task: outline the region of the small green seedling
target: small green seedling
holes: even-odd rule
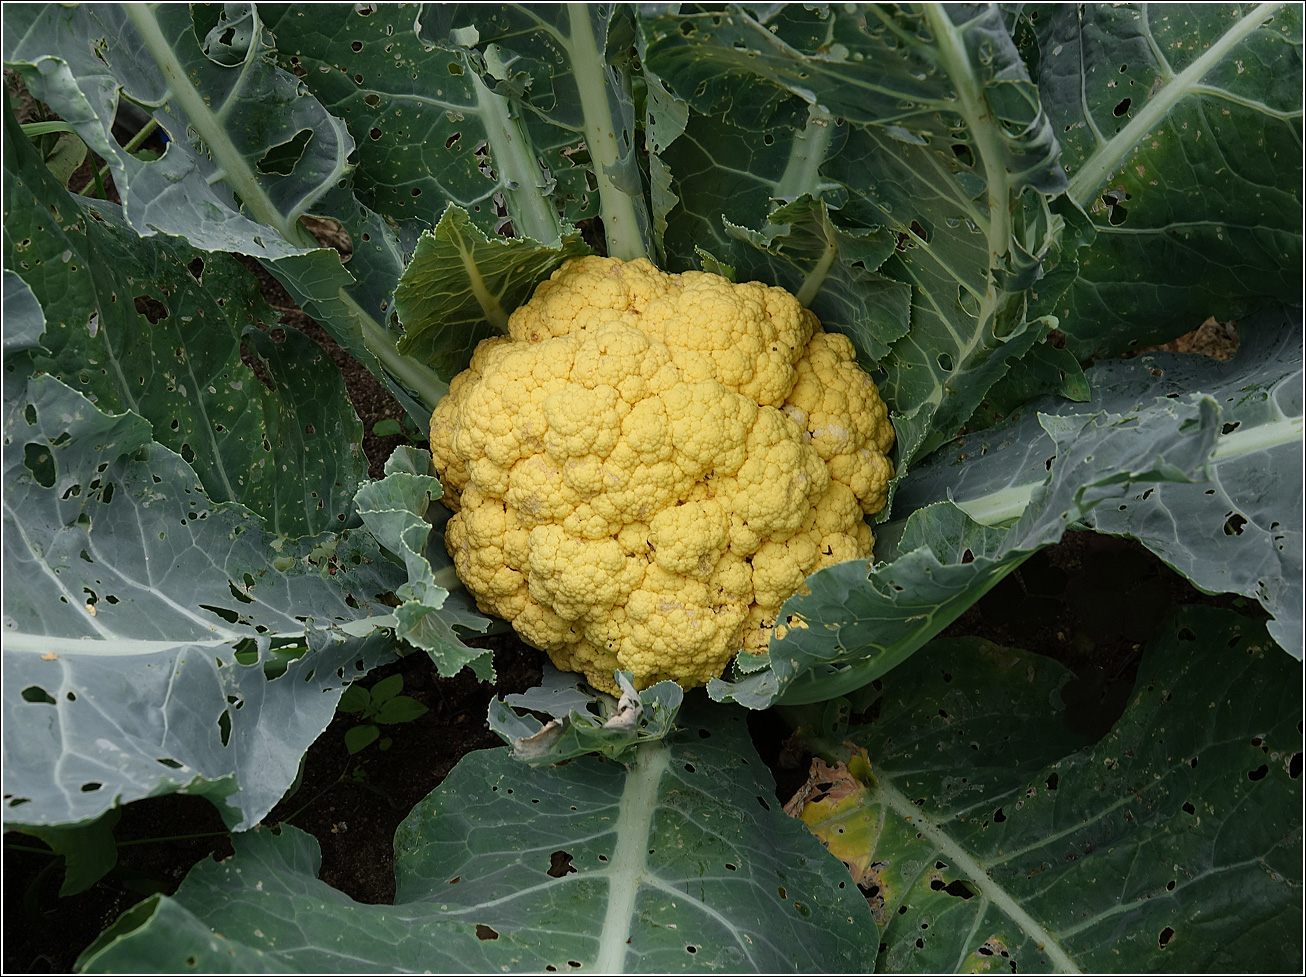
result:
[[[378,682],[369,690],[356,683],[350,685],[340,699],[338,710],[345,713],[358,713],[362,719],[371,721],[353,727],[345,733],[345,744],[351,754],[356,754],[379,739],[378,748],[386,751],[392,744],[391,736],[382,737],[378,723],[384,725],[411,722],[428,711],[428,707],[409,696],[399,694],[403,688],[403,675],[394,675]]]
[[[428,433],[417,426],[406,416],[400,419],[386,418],[379,421],[373,425],[372,432],[376,437],[402,436],[410,443],[417,445],[424,445],[428,437]]]

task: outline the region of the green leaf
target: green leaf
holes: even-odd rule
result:
[[[787,703],[807,703],[842,695],[868,683],[899,664],[962,613],[1033,552],[1060,539],[1067,527],[1095,509],[1139,493],[1140,486],[1202,478],[1219,430],[1218,407],[1209,397],[1192,396],[1173,400],[1163,397],[1118,414],[1038,415],[1051,442],[1041,442],[1039,489],[1025,500],[1015,524],[1004,530],[978,525],[951,502],[918,507],[906,521],[882,526],[877,548],[880,564],[849,560],[807,577],[808,593],[795,595],[782,606],[778,619],[786,633],[770,642],[769,667],[741,676],[738,681],[712,680],[708,689],[715,699],[729,698],[753,708],[764,708],[780,698]]]
[[[835,786],[802,815],[822,834],[835,838],[863,884],[872,888],[883,948],[879,967],[897,972],[967,972],[995,965],[1020,971],[1152,972],[1287,971],[1300,969],[1301,789],[1291,765],[1302,749],[1299,715],[1300,667],[1275,651],[1261,626],[1228,611],[1191,606],[1166,621],[1145,654],[1133,696],[1123,717],[1099,744],[1066,752],[1058,702],[1045,677],[1062,669],[1026,652],[994,651],[978,658],[970,643],[938,643],[886,678],[873,723],[848,733],[869,758],[874,777],[864,786],[833,775],[822,778]]]
[[[370,691],[356,682],[349,685],[344,691],[337,704],[337,711],[349,713],[368,713],[372,700]]]
[[[1115,6],[1045,7],[1032,17],[1040,94],[1062,147],[1071,198],[1087,213],[1097,236],[1078,252],[1079,278],[1064,297],[1040,305],[1060,318],[1076,356],[1111,355],[1131,347],[1164,342],[1197,327],[1206,317],[1236,318],[1270,302],[1300,303],[1302,288],[1302,10],[1298,4],[1264,3],[1256,5],[1204,4],[1185,9],[1159,4]]]
[[[350,755],[356,754],[378,739],[380,734],[379,727],[369,724],[352,727],[345,732],[344,743]]]
[[[25,827],[20,830],[45,842],[56,855],[62,856],[65,868],[64,880],[58,892],[61,897],[74,895],[87,890],[114,868],[118,860],[118,851],[114,836],[114,830],[121,816],[121,809],[115,808],[88,822],[76,824],[45,827]]]
[[[327,329],[342,346],[380,376],[388,375],[432,406],[443,393],[443,385],[427,368],[396,353],[388,315],[403,259],[396,231],[355,199],[347,177],[354,145],[343,122],[329,113],[291,73],[280,70],[270,58],[274,43],[253,6],[224,9],[200,26],[186,5],[32,5],[6,13],[5,61],[20,68],[33,93],[64,118],[109,165],[129,226],[142,236],[174,235],[202,250],[242,253],[262,260],[303,309]],[[152,109],[152,117],[169,138],[167,154],[156,160],[140,160],[117,142],[111,130],[120,96]],[[355,243],[349,274],[336,251],[321,248],[299,221],[307,215],[336,218]]]
[[[578,964],[597,973],[698,971],[871,972],[876,942],[866,900],[846,878],[846,871],[774,799],[771,778],[750,744],[742,710],[691,709],[672,740],[643,744],[630,767],[588,756],[561,766],[531,768],[511,759],[506,749],[472,752],[410,815],[397,831],[395,906],[361,905],[315,878],[321,860],[315,840],[292,827],[237,835],[235,858],[198,864],[173,898],[160,897],[150,914],[137,913],[133,929],[79,961],[86,970],[173,971],[192,958],[191,968],[211,970],[228,960],[257,961],[257,969],[323,973],[360,970],[568,970]]]
[[[270,14],[284,63],[296,71],[322,102],[350,124],[360,153],[359,183],[375,207],[398,218],[414,217],[428,224],[449,203],[473,215],[483,232],[505,232],[556,247],[565,223],[602,214],[610,253],[628,258],[646,253],[647,223],[634,147],[634,118],[624,51],[609,51],[609,36],[630,13],[621,7],[504,4],[491,11],[474,4],[446,4],[428,9],[417,21],[398,8],[377,7],[337,28],[324,25],[313,6],[301,3]],[[417,78],[437,80],[432,87],[388,84],[397,59]]]
[[[397,311],[406,331],[400,350],[432,364],[443,377],[451,378],[466,367],[477,342],[506,332],[509,313],[527,300],[535,287],[568,258],[590,253],[572,228],[555,248],[527,239],[490,239],[472,223],[466,212],[451,205],[445,210],[433,232],[424,232],[398,286],[395,298]]]
[[[1065,189],[1054,133],[997,8],[937,7],[919,13],[869,6],[812,10],[787,5],[762,23],[742,11],[661,18],[651,28],[650,67],[699,112],[732,125],[733,148],[716,135],[707,154],[743,173],[755,198],[787,183],[826,197],[843,227],[888,227],[896,236],[896,251],[878,270],[882,276],[912,286],[910,332],[894,344],[881,388],[896,417],[900,461],[907,466],[956,432],[1007,368],[1045,334],[1051,321],[1028,321],[1024,292],[1042,276],[1044,260],[1054,258],[1062,221],[1050,209],[1049,196]],[[690,167],[679,170],[682,206],[714,226],[721,211],[736,225],[761,228],[763,214],[756,198],[751,216],[738,218],[720,202],[733,188],[714,182],[699,203],[691,198]],[[828,126],[825,149],[812,146],[807,105],[813,102],[844,124],[838,135]],[[793,147],[788,160],[806,159],[806,165],[779,168],[776,144]],[[703,131],[692,122],[669,151]],[[700,234],[696,238],[716,255],[723,252]]]
[[[1293,310],[1244,319],[1239,354],[1226,364],[1195,354],[1150,353],[1122,361],[1103,361],[1086,374],[1094,392],[1087,408],[1125,414],[1144,408],[1158,397],[1175,398],[1204,393],[1220,406],[1220,435],[1209,464],[1209,479],[1189,484],[1166,482],[1126,491],[1115,504],[1102,506],[1085,515],[1086,524],[1103,532],[1134,537],[1205,591],[1237,593],[1256,599],[1274,618],[1269,633],[1294,657],[1302,657],[1303,539],[1302,503],[1303,411],[1301,388],[1301,311]],[[981,523],[997,525],[1023,512],[1031,489],[1046,479],[1044,463],[1054,448],[1042,429],[1041,411],[1085,410],[1045,400],[1031,403],[1006,425],[962,439],[915,470],[899,485],[898,504],[910,509],[948,497]]]
[[[6,268],[4,274],[3,308],[5,323],[3,335],[3,351],[6,358],[11,354],[39,347],[46,325],[43,311],[39,302],[29,286],[17,273]]]
[[[391,700],[403,690],[403,677],[400,673],[378,681],[371,689],[371,702],[378,707]]]
[[[983,401],[966,425],[969,432],[990,427],[1019,410],[1026,404],[1043,393],[1052,392],[1071,402],[1084,403],[1090,399],[1089,384],[1084,371],[1072,353],[1045,340],[1036,344],[1021,358],[1014,363],[1008,373],[987,392]]]
[[[420,717],[429,711],[428,707],[409,696],[401,696],[390,699],[382,704],[375,716],[376,722],[386,724],[392,724],[409,722]]]
[[[426,519],[432,500],[438,498],[443,490],[431,471],[430,453],[424,450],[401,445],[387,462],[385,478],[362,486],[354,500],[361,518],[383,548],[398,556],[407,572],[407,581],[394,590],[401,603],[394,611],[395,635],[426,651],[443,677],[453,677],[467,664],[493,675],[491,650],[467,647],[457,632],[484,631],[490,620],[475,612],[455,573],[442,541],[431,542],[433,524]],[[447,520],[449,513],[442,508],[431,516]]]
[[[46,311],[46,330],[35,366],[81,390],[106,411],[131,410],[152,422],[154,438],[193,464],[213,501],[238,501],[264,516],[273,530],[293,537],[338,528],[366,471],[361,425],[347,401],[343,380],[329,357],[302,333],[285,327],[274,338],[246,324],[252,316],[275,324],[277,314],[259,297],[257,281],[229,256],[204,254],[171,237],[141,238],[125,224],[117,207],[104,201],[85,207],[56,184],[22,139],[5,139],[5,265],[20,272]],[[241,361],[243,346],[260,365],[263,379]]]
[[[592,753],[629,762],[633,749],[640,743],[660,740],[669,734],[683,700],[683,689],[673,681],[665,680],[636,692],[631,672],[615,671],[614,677],[623,694],[618,698],[592,689],[579,675],[561,672],[546,663],[541,684],[522,693],[491,700],[488,712],[489,727],[513,747],[513,756],[533,766],[560,763],[574,757]],[[531,712],[554,717],[543,724]],[[530,710],[524,716],[514,712],[515,708]]]
[[[335,627],[389,611],[377,598],[401,583],[370,537],[358,532],[292,546],[263,532],[257,515],[235,504],[208,502],[190,466],[151,440],[148,423],[132,414],[108,415],[50,376],[5,386],[4,710],[7,824],[49,825],[83,821],[130,800],[180,791],[211,796],[234,827],[258,823],[294,779],[300,756],[330,721],[343,686],[393,654],[391,638],[349,639]],[[308,649],[274,681],[264,673],[275,637],[298,637]],[[247,648],[258,652],[252,665],[236,659]],[[273,569],[278,547],[287,569]]]

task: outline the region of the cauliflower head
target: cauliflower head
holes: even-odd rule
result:
[[[815,316],[783,289],[697,272],[665,274],[650,262],[588,257],[565,262],[509,320],[509,335],[482,341],[431,417],[431,448],[452,510],[445,541],[459,576],[484,612],[509,620],[525,641],[546,651],[560,670],[582,672],[593,686],[615,693],[614,669],[632,671],[637,689],[670,678],[688,689],[719,675],[738,650],[765,651],[781,605],[817,568],[870,556],[873,538],[864,517],[886,505],[893,431],[877,387],[857,365],[848,338],[823,332]]]

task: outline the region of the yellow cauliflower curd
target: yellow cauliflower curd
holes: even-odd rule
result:
[[[691,688],[719,675],[738,650],[765,651],[780,607],[817,568],[871,555],[872,535],[863,515],[881,510],[893,469],[887,456],[894,434],[876,386],[855,362],[852,344],[842,335],[824,333],[814,315],[783,289],[696,272],[664,274],[650,262],[589,257],[567,261],[509,319],[509,336],[483,341],[432,416],[431,447],[452,509],[445,539],[459,575],[483,611],[509,620],[524,640],[546,651],[561,670],[582,672],[593,686],[615,693],[614,669],[629,670],[639,689],[667,678]]]

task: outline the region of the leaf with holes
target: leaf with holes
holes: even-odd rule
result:
[[[22,67],[33,93],[50,105],[108,164],[127,224],[140,236],[174,235],[205,251],[241,253],[259,259],[339,343],[374,372],[431,406],[444,394],[444,382],[422,364],[399,355],[390,322],[393,291],[402,267],[402,247],[397,230],[354,198],[348,175],[354,144],[344,122],[327,111],[291,73],[279,69],[270,56],[274,41],[255,8],[89,4],[72,6],[31,4],[5,12],[4,55],[7,64]],[[166,154],[155,160],[137,159],[111,133],[120,98],[147,107],[168,140]],[[331,218],[352,244],[348,270],[337,251],[319,246],[310,227],[312,218]]]
[[[430,225],[448,204],[460,208],[485,233],[529,239],[553,248],[568,234],[565,226],[602,213],[611,253],[619,253],[618,238],[625,234],[641,250],[647,229],[634,150],[633,103],[627,90],[629,66],[621,47],[608,48],[613,34],[630,36],[629,12],[619,5],[589,7],[445,4],[428,7],[417,16],[387,4],[361,7],[341,22],[325,22],[315,5],[292,4],[268,14],[277,36],[280,62],[348,125],[358,147],[357,185],[371,206],[395,218]]]
[[[210,503],[184,460],[151,440],[149,423],[132,414],[108,415],[51,376],[5,386],[4,708],[5,823],[44,826],[83,821],[130,800],[180,791],[211,796],[231,825],[244,828],[261,820],[295,778],[301,755],[330,721],[343,686],[393,653],[392,637],[351,638],[339,628],[391,610],[379,600],[403,581],[366,532],[323,537],[298,545],[274,541],[251,511],[231,503]],[[274,645],[301,649],[277,679],[266,677]]]
[[[1287,971],[1300,969],[1301,807],[1299,669],[1275,649],[1260,625],[1231,612],[1191,606],[1166,622],[1145,654],[1130,706],[1102,742],[1077,750],[1062,721],[1058,692],[1068,673],[1039,656],[951,641],[931,645],[886,679],[871,708],[874,721],[846,732],[871,765],[870,777],[820,766],[791,806],[844,857],[870,896],[883,941],[879,967],[892,971],[951,973],[998,967],[1016,972],[1132,970],[1138,972]]]
[[[655,22],[648,58],[652,71],[719,127],[693,122],[663,155],[674,163],[682,143],[690,157],[684,170],[696,177],[673,186],[688,225],[702,225],[691,241],[721,258],[728,253],[711,239],[729,233],[724,221],[763,232],[767,199],[827,194],[843,226],[887,228],[897,245],[878,272],[912,288],[911,327],[886,362],[885,399],[895,411],[901,461],[909,463],[955,433],[1013,361],[1046,333],[1048,324],[1025,319],[1025,291],[1042,276],[1044,259],[1054,253],[1061,224],[1048,202],[1065,187],[1057,143],[1033,85],[997,9],[934,8],[918,13],[877,7],[804,9],[794,5],[772,12],[765,24],[743,11],[665,17]]]
[[[772,781],[751,745],[741,709],[709,708],[701,699],[683,712],[677,730],[665,741],[644,743],[628,767],[591,756],[561,766],[530,768],[500,749],[471,753],[408,817],[397,832],[395,906],[362,906],[316,878],[321,859],[315,840],[291,827],[251,832],[235,839],[235,858],[196,865],[177,893],[142,905],[81,959],[89,971],[213,969],[234,957],[261,971],[333,972],[367,970],[667,972],[711,970],[779,972],[870,972],[875,956],[874,926],[866,902],[836,860],[774,801]]]
[[[1040,301],[1040,310],[1056,314],[1076,356],[1114,354],[1131,347],[1170,340],[1176,321],[1195,329],[1206,317],[1237,318],[1268,302],[1300,303],[1302,291],[1302,8],[1297,4],[1272,2],[1254,5],[1206,4],[1180,8],[1162,4],[1031,7],[1019,15],[1028,34],[1027,52],[1069,176],[1068,196],[1091,220],[1090,242],[1075,253],[1079,275],[1066,295]]]
[[[1157,397],[1178,398],[1202,392],[1220,407],[1220,432],[1209,466],[1209,481],[1160,483],[1124,493],[1116,502],[1096,508],[1084,517],[1086,524],[1102,532],[1135,538],[1205,591],[1241,594],[1259,601],[1273,616],[1269,632],[1293,657],[1302,658],[1303,550],[1301,525],[1303,436],[1301,313],[1300,309],[1251,316],[1242,323],[1244,339],[1236,357],[1227,363],[1189,354],[1148,353],[1132,359],[1102,362],[1086,374],[1094,393],[1088,403],[1070,410],[1100,409],[1123,413],[1138,410]],[[947,497],[984,525],[1000,525],[1022,512],[1032,489],[1046,478],[1044,463],[1053,449],[1038,412],[1064,412],[1067,408],[1048,397],[1025,406],[1023,418],[958,441],[910,474],[899,486],[899,504],[910,510]]]
[[[108,411],[130,410],[151,422],[154,438],[196,467],[211,501],[237,501],[262,515],[272,531],[295,537],[338,528],[344,521],[354,493],[366,474],[361,424],[348,403],[339,370],[316,344],[293,328],[264,334],[253,323],[277,325],[277,314],[259,297],[257,280],[226,254],[202,254],[175,237],[136,235],[114,204],[75,199],[53,180],[11,118],[6,116],[4,179],[5,266],[19,270],[44,310],[46,324],[34,367],[62,379]],[[242,362],[242,351],[261,366],[257,372]]]
[[[790,598],[780,609],[779,627],[766,656],[743,661],[734,681],[715,679],[708,685],[711,695],[761,709],[775,702],[806,703],[832,698],[863,686],[905,660],[1037,550],[1060,539],[1068,525],[1147,486],[1202,480],[1219,429],[1217,404],[1208,397],[1192,396],[1179,400],[1163,398],[1114,414],[1039,415],[1038,422],[1052,443],[1042,442],[1037,489],[1020,499],[1019,519],[1007,529],[980,525],[952,503],[927,500],[906,519],[881,526],[877,548],[882,564],[851,561],[820,570],[806,579],[807,589]]]

